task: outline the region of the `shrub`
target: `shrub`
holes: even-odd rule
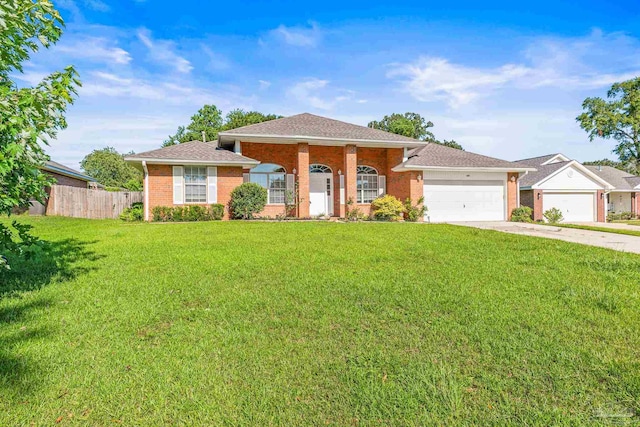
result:
[[[511,219],[512,222],[519,222],[528,223],[533,222],[532,217],[533,210],[527,206],[522,206],[512,210]]]
[[[132,206],[124,209],[122,213],[120,214],[119,218],[124,221],[143,221],[144,217],[143,203],[137,202],[132,204]]]
[[[637,217],[631,212],[624,212],[620,213],[611,213],[607,215],[607,221],[628,220],[634,219]]]
[[[262,211],[266,205],[267,201],[267,190],[263,187],[256,183],[244,183],[232,190],[229,206],[233,219],[252,219],[254,215]]]
[[[220,204],[215,204],[208,206],[194,205],[171,207],[157,206],[152,209],[152,213],[153,221],[160,222],[177,222],[188,221],[188,222],[199,221],[222,220],[224,213],[224,205]]]
[[[405,207],[401,201],[392,195],[385,195],[375,199],[372,203],[373,209],[373,215],[376,220],[389,221],[394,221],[402,219],[402,215],[405,211]]]
[[[424,203],[424,197],[420,197],[417,202],[417,205],[414,206],[410,198],[407,198],[404,203],[404,210],[405,208],[404,216],[405,220],[411,222],[416,222],[425,215],[428,210],[427,206]]]
[[[353,205],[355,204],[352,197],[347,200],[346,207],[346,221],[358,221],[366,219],[366,215],[356,206],[354,209]]]
[[[555,224],[559,223],[564,220],[562,212],[558,209],[554,207],[548,210],[543,213],[544,218],[546,219],[548,223]]]

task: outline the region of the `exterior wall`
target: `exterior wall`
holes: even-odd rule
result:
[[[506,186],[507,200],[507,220],[510,220],[513,209],[517,208],[518,198],[518,183],[517,181],[519,177],[519,173],[507,173],[507,182]]]
[[[543,190],[538,189],[532,190],[533,196],[533,221],[543,221]]]
[[[619,213],[628,212],[632,212],[632,194],[635,193],[621,192],[612,192],[608,194],[609,198],[609,203],[608,212]],[[612,207],[614,209],[609,209]]]
[[[299,143],[297,153],[297,177],[299,198],[298,217],[304,218],[309,217],[310,207],[309,193],[310,189],[309,166],[309,143]]]
[[[151,220],[151,212],[154,207],[159,206],[176,206],[173,202],[173,167],[170,165],[157,165],[149,164],[148,169],[149,173],[148,177],[149,201],[149,214]],[[218,191],[217,198],[217,203],[225,205],[225,210],[224,219],[229,219],[228,206],[232,190],[243,183],[243,175],[241,167],[223,167],[221,166],[217,168],[217,187]],[[205,206],[209,203],[202,203],[201,205]]]
[[[354,205],[357,200],[357,179],[356,175],[357,167],[357,147],[353,145],[348,145],[344,147],[344,172],[343,170],[345,185],[345,203],[353,199]],[[346,206],[341,206],[341,215],[342,217],[346,215]]]
[[[559,173],[543,183],[540,188],[548,190],[598,190],[602,189],[602,185],[594,181],[590,178],[574,167],[570,167],[560,172]]]
[[[637,216],[640,212],[640,192],[634,192],[636,193],[632,193],[632,212]]]
[[[88,182],[80,179],[74,178],[48,171],[44,171],[42,172],[56,179],[56,184],[59,185],[75,187],[80,188],[88,188]]]
[[[521,206],[525,206],[531,208],[533,211],[534,207],[534,199],[533,190],[520,190],[520,204]]]
[[[606,215],[604,191],[602,190],[598,190],[596,195],[597,217],[597,222],[605,222],[605,217]]]

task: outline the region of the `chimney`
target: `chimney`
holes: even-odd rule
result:
[[[598,171],[602,171],[602,166],[600,165],[598,165],[597,169]]]
[[[203,129],[202,134],[203,143],[204,142],[206,142],[206,133]]]

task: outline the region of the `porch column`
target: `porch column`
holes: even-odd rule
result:
[[[638,198],[639,193],[635,192],[636,193],[631,193],[631,211],[634,217],[638,215],[638,202],[639,196]]]
[[[535,189],[533,192],[533,221],[543,221],[543,190]]]
[[[351,199],[353,200],[352,209],[356,207],[357,203],[357,147],[354,145],[348,145],[344,147],[344,172],[343,170],[345,186],[345,204]],[[346,205],[341,207],[341,217],[346,216]]]
[[[603,190],[598,190],[596,195],[597,199],[596,203],[597,207],[597,222],[605,222],[606,213],[605,210],[605,201],[606,195],[605,195]]]
[[[507,220],[510,220],[513,209],[518,208],[518,182],[519,174],[517,173],[511,172],[507,174]]]
[[[297,162],[297,167],[296,165],[297,172],[299,204],[298,211],[298,217],[304,218],[305,217],[309,217],[309,189],[309,147],[308,143],[298,143]]]

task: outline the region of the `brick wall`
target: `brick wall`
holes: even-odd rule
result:
[[[534,221],[543,221],[543,191],[538,189],[535,190],[532,190],[533,194],[533,217]]]
[[[605,220],[605,215],[606,215],[604,191],[602,190],[598,190],[596,195],[597,215],[597,222],[604,222]]]
[[[46,171],[42,171],[46,174],[56,179],[56,184],[59,185],[75,187],[80,188],[88,188],[88,182],[75,178],[70,177],[63,175],[58,174],[54,172]]]
[[[224,219],[229,219],[229,211],[228,207],[231,197],[231,192],[243,183],[243,170],[239,167],[217,167],[217,188],[218,192],[217,199],[218,203],[225,205],[225,214]]]
[[[507,220],[510,220],[513,209],[517,208],[518,190],[518,182],[517,182],[519,175],[518,173],[512,173],[507,173]]]

